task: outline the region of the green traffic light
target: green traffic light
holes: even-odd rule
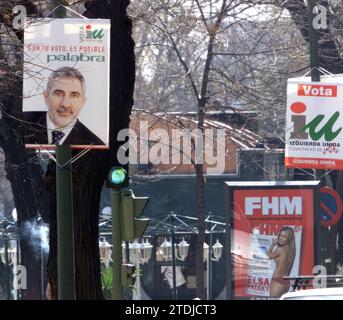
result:
[[[113,184],[118,185],[122,184],[125,180],[127,176],[127,172],[125,169],[121,168],[114,168],[110,173],[110,180]]]

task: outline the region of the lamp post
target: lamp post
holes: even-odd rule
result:
[[[177,245],[178,249],[178,253],[176,250],[175,253],[175,258],[179,260],[184,261],[188,255],[189,245],[189,243],[185,241],[184,237],[182,237],[182,241]],[[171,261],[172,259],[172,243],[166,239],[165,239],[161,245],[160,246],[162,250],[163,254],[163,257],[165,261]]]
[[[177,245],[178,249],[178,254],[175,249],[174,242],[169,242],[166,238],[160,246],[162,250],[164,260],[167,261],[171,261],[172,263],[172,270],[173,278],[172,276],[173,284],[173,300],[177,300],[176,274],[176,259],[181,260],[179,261],[184,261],[188,255],[189,245],[190,244],[185,241],[184,237],[183,237],[181,242]],[[174,233],[172,231],[172,236],[176,237],[175,236]]]
[[[112,254],[112,245],[107,242],[105,237],[101,236],[99,240],[99,241],[100,261],[108,268],[110,263],[112,260],[111,256]]]
[[[153,246],[149,242],[146,238],[145,242],[144,239],[140,244],[136,239],[133,243],[129,243],[129,254],[126,258],[126,242],[122,242],[122,263],[130,263],[134,264],[137,271],[136,275],[135,292],[136,292],[134,300],[141,300],[141,282],[139,268],[140,264],[146,263],[150,260]],[[102,236],[99,239],[99,244],[100,260],[108,269],[110,262],[113,262],[112,258],[112,245],[106,241],[106,237]]]
[[[172,265],[173,283],[173,299],[176,300],[177,300],[177,296],[176,279],[176,267],[175,248],[175,238],[174,221],[174,217],[175,217],[174,213],[171,213],[170,217],[171,221],[171,236],[172,254]]]
[[[3,245],[0,249],[0,257],[1,271],[3,279],[2,286],[3,284],[2,293],[3,297],[2,298],[6,297],[6,300],[12,300],[10,299],[18,300],[19,296],[18,289],[17,272],[17,268],[19,263],[19,242],[18,231],[17,226],[15,221],[3,218],[0,222],[0,238],[3,242]],[[12,279],[13,274],[13,281]]]
[[[204,261],[206,261],[207,265],[206,269],[207,271],[207,300],[210,300],[212,297],[212,261],[220,262],[218,261],[221,259],[223,246],[217,238],[216,244],[212,246],[212,233],[210,233],[210,246],[205,243],[204,242],[203,248],[204,252],[203,257],[204,255]],[[213,253],[213,257],[212,259],[212,255]]]
[[[146,240],[145,242],[143,239],[142,243],[138,243],[137,239],[133,243],[129,244],[129,250],[130,262],[135,265],[136,275],[135,289],[135,293],[133,299],[134,300],[142,300],[141,287],[141,282],[140,265],[146,263],[150,260],[153,246],[151,245],[147,239]]]
[[[59,300],[76,300],[75,285],[75,259],[73,210],[73,197],[72,174],[71,164],[65,165],[70,162],[71,156],[71,149],[69,145],[57,145],[55,150],[56,156],[56,186],[57,225],[57,251],[58,295]],[[53,0],[52,4],[53,13],[53,18],[65,18],[65,8],[59,5],[61,4],[61,0]]]
[[[143,241],[141,244],[140,251],[140,259],[142,264],[143,264],[147,263],[150,259],[152,254],[152,249],[153,247],[149,242],[147,238],[144,243]]]

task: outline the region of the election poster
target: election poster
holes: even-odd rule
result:
[[[110,43],[110,20],[104,19],[56,19],[47,18],[38,20],[27,19],[24,34],[24,56],[23,107],[24,116],[31,133],[25,140],[27,148],[43,148],[52,149],[59,145],[68,145],[76,149],[90,148],[97,149],[108,149],[109,141],[109,127]]]
[[[231,239],[230,243],[231,251],[230,257],[231,261],[231,298],[253,298],[276,299],[280,297],[291,289],[291,281],[283,277],[296,277],[302,275],[312,275],[315,262],[315,241],[314,236],[315,222],[318,215],[315,210],[318,193],[318,181],[312,181],[296,186],[296,182],[279,182],[274,184],[266,182],[248,182],[244,184],[235,182],[226,183],[230,193]]]
[[[343,118],[342,114],[343,100],[343,75],[335,75],[331,76],[323,76],[320,82],[312,82],[308,77],[288,79],[287,97],[286,132],[285,157],[285,167],[292,168],[332,169],[339,170],[343,169],[343,151],[342,147],[343,131]]]

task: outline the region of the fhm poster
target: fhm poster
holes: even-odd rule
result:
[[[314,222],[315,218],[315,189],[311,184],[318,184],[318,182],[307,182],[309,187],[294,188],[294,186],[272,186],[267,183],[261,183],[253,182],[249,188],[234,187],[235,183],[228,183],[231,189],[231,216],[232,220],[231,227],[231,275],[233,297],[259,298],[279,298],[291,289],[291,281],[284,278],[312,274],[315,260]]]

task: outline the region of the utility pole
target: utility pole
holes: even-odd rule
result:
[[[320,73],[319,69],[320,65],[319,53],[318,44],[318,31],[314,28],[313,24],[315,16],[313,12],[316,6],[316,0],[308,0],[308,23],[309,33],[310,55],[311,77],[312,82],[320,82]],[[301,170],[295,169],[293,177],[297,180],[303,180],[304,173],[307,180],[312,180],[312,176],[316,180],[318,176],[324,176],[324,171],[312,169],[303,169]]]
[[[318,32],[313,24],[315,16],[314,12],[316,5],[316,0],[308,0],[309,12],[310,50],[311,72],[311,82],[320,82],[320,73],[319,69],[320,65],[319,50],[319,41]],[[334,270],[331,270],[332,266],[332,257],[328,248],[328,244],[330,243],[330,230],[321,226],[317,226],[317,234],[319,238],[315,243],[315,250],[317,257],[316,263],[322,265],[326,266],[330,273],[334,272]],[[325,187],[325,178],[326,170],[316,170],[316,178],[321,181],[321,185]],[[326,258],[329,256],[329,259]]]
[[[175,215],[172,211],[170,215],[171,223],[171,235],[172,253],[172,266],[173,284],[173,299],[176,300],[178,299],[178,296],[176,284],[176,263],[175,244],[175,239],[174,220]]]
[[[123,300],[122,275],[122,238],[121,199],[121,189],[111,189],[112,213],[112,246],[113,250],[112,255],[113,264],[112,295],[113,300]]]
[[[309,14],[310,46],[310,51],[311,73],[311,80],[314,82],[319,82],[320,80],[320,73],[319,69],[320,65],[319,53],[318,42],[318,33],[316,29],[315,29],[313,25],[314,17],[315,17],[313,12],[315,8],[316,4],[316,0],[309,0],[308,2],[309,10]]]
[[[211,300],[212,298],[212,278],[213,280],[212,273],[212,246],[213,248],[212,242],[213,240],[212,231],[213,233],[212,228],[211,222],[208,223],[209,227],[208,226],[209,234],[209,248],[207,260],[207,300]]]
[[[59,300],[75,300],[75,278],[74,255],[73,204],[73,197],[71,164],[65,165],[71,158],[71,149],[69,145],[56,145],[56,189],[57,211],[57,251],[58,297]],[[53,18],[64,18],[66,13],[63,7],[57,7],[61,4],[60,0],[53,0],[52,2]]]

